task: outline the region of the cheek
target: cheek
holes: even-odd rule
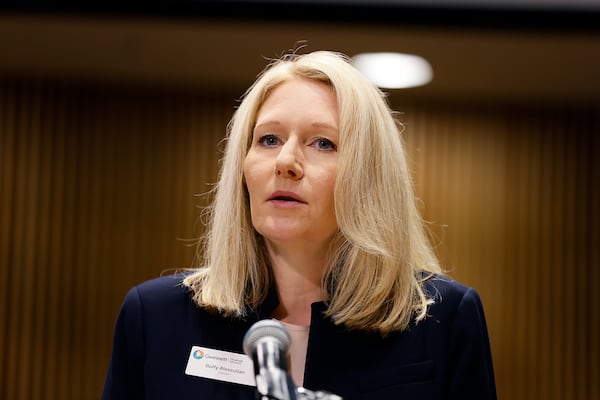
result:
[[[253,193],[256,186],[256,172],[255,163],[252,156],[250,154],[244,159],[243,170],[244,180],[245,180],[247,191],[251,194]]]
[[[334,194],[336,179],[335,173],[329,173],[322,176],[321,180],[322,184],[320,188],[320,192],[324,194],[324,198],[326,201],[326,206],[331,209],[331,212],[333,212],[334,202]]]
[[[272,169],[264,159],[249,152],[245,159],[243,166],[243,174],[246,187],[250,201],[250,206],[256,206],[262,197],[264,197],[265,185],[269,178],[269,174]]]

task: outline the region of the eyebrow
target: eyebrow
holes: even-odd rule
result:
[[[329,129],[330,130],[336,131],[340,130],[336,127],[328,123],[322,122],[315,122],[317,123],[312,123],[311,126],[319,128]]]
[[[269,121],[262,122],[259,124],[255,125],[253,131],[255,131],[260,128],[270,127],[273,126],[279,126],[283,125],[280,121],[276,120],[267,120]],[[314,122],[309,125],[314,128],[320,128],[334,131],[338,132],[338,128],[326,122]]]

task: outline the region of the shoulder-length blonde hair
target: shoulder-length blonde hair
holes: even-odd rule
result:
[[[248,90],[228,126],[225,152],[209,215],[205,238],[198,247],[199,261],[196,271],[185,278],[184,284],[192,290],[194,301],[200,306],[218,310],[224,314],[241,316],[261,304],[274,283],[270,271],[268,258],[263,240],[252,226],[249,210],[249,201],[243,177],[243,162],[249,148],[258,111],[271,90],[280,83],[298,77],[313,79],[330,84],[337,97],[339,112],[339,134],[337,175],[334,193],[338,232],[331,244],[331,259],[322,281],[328,294],[327,313],[337,324],[384,333],[406,329],[410,322],[424,319],[431,300],[422,289],[423,278],[442,271],[428,241],[421,217],[416,206],[399,127],[383,93],[364,78],[350,63],[346,55],[328,51],[318,51],[307,54],[289,54],[272,62]]]

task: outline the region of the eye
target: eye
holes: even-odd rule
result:
[[[333,151],[337,150],[337,146],[330,140],[325,138],[318,138],[314,143],[314,144],[319,150],[332,151]]]
[[[280,139],[276,136],[271,134],[267,134],[259,138],[258,143],[264,146],[269,147],[273,147],[279,144],[280,143]]]

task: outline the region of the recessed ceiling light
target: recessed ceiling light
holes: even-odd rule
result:
[[[431,81],[433,76],[432,68],[428,61],[420,56],[409,54],[386,52],[380,52],[376,53],[364,53],[358,54],[352,57],[352,61],[353,65],[378,87],[388,89],[394,89],[407,88],[425,85]]]

